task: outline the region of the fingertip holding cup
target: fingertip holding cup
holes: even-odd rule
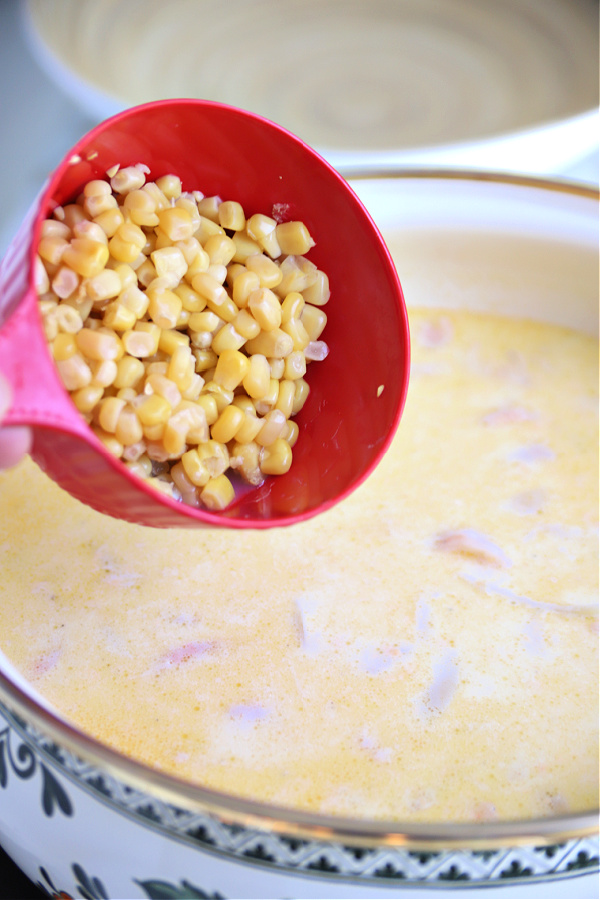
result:
[[[183,99],[154,102],[129,109],[98,125],[74,146],[53,174],[9,248],[0,268],[0,372],[12,387],[13,401],[5,417],[6,425],[33,429],[32,457],[64,490],[103,513],[153,527],[225,526],[239,528],[264,528],[298,523],[330,508],[352,492],[374,469],[389,446],[401,418],[408,386],[410,347],[408,319],[398,275],[388,250],[369,214],[343,177],[298,137],[260,116],[216,102]],[[181,178],[184,188],[238,200],[248,214],[276,211],[282,220],[303,220],[316,242],[307,257],[328,274],[331,287],[326,338],[330,349],[328,358],[310,369],[310,396],[297,418],[300,433],[288,473],[270,477],[259,488],[243,487],[225,510],[216,513],[182,504],[148,486],[107,451],[78,412],[60,382],[42,331],[33,277],[33,267],[42,221],[57,207],[73,200],[91,178],[104,178],[110,167],[146,164],[151,180],[173,172]]]

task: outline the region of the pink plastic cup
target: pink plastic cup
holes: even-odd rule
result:
[[[31,425],[33,433],[32,457],[48,475],[73,496],[103,513],[155,528],[213,526],[265,528],[296,523],[321,513],[343,499],[369,475],[387,449],[400,420],[408,386],[410,349],[407,313],[397,273],[385,243],[370,216],[344,179],[309,146],[281,127],[254,114],[213,102],[183,99],[156,102],[129,109],[98,125],[74,146],[50,178],[0,263],[0,372],[13,388],[13,402],[3,425]],[[33,265],[42,222],[56,206],[73,201],[88,180],[104,176],[112,165],[126,166],[146,163],[152,180],[171,172],[180,176],[184,189],[241,201],[247,214],[275,212],[281,220],[302,219],[317,243],[307,256],[329,274],[332,294],[327,306],[328,322],[324,336],[331,350],[327,359],[309,368],[310,397],[297,418],[300,431],[290,472],[269,478],[261,487],[240,489],[233,503],[223,512],[200,511],[156,492],[108,453],[82,418],[60,382],[42,330],[33,278]]]

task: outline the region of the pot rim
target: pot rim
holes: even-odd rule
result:
[[[456,849],[475,850],[524,845],[549,845],[598,834],[600,809],[534,819],[475,823],[431,822],[421,823],[351,818],[309,812],[239,797],[191,783],[156,769],[125,755],[87,734],[65,719],[51,707],[39,702],[3,670],[2,654],[0,649],[0,702],[50,738],[79,757],[103,769],[113,777],[175,806],[209,814],[229,824],[303,839],[336,842],[365,847],[400,847],[407,850],[433,850]],[[348,180],[425,179],[460,181],[478,181],[519,186],[569,194],[600,201],[600,191],[593,186],[564,179],[452,168],[383,168],[377,171],[358,170],[344,175]]]

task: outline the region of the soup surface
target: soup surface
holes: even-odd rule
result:
[[[392,448],[371,478],[337,509],[289,529],[254,532],[152,530],[105,518],[64,494],[29,461],[0,476],[0,647],[25,676],[65,717],[105,742],[155,767],[212,787],[248,797],[327,813],[416,821],[470,821],[541,816],[592,808],[598,803],[597,760],[598,427],[597,344],[592,338],[555,326],[470,312],[412,310],[413,370],[406,412]]]

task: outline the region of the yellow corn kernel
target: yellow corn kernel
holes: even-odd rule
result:
[[[78,353],[65,360],[56,360],[56,367],[60,378],[65,388],[69,391],[74,391],[90,384],[92,379],[92,372],[81,354]]]
[[[254,338],[260,333],[261,329],[260,325],[250,312],[246,309],[240,309],[233,321],[231,323],[236,332],[247,340]]]
[[[137,320],[135,313],[119,302],[116,301],[109,304],[105,309],[102,321],[106,326],[111,328],[118,332],[123,332],[133,328]]]
[[[258,414],[263,416],[275,408],[278,399],[280,383],[277,379],[271,378],[269,382],[269,387],[265,395],[259,398],[253,399],[255,409]]]
[[[206,422],[209,427],[215,423],[219,415],[218,406],[214,395],[202,392],[196,401],[196,405],[203,409]]]
[[[276,226],[276,231],[277,239],[283,255],[305,255],[315,244],[307,228],[304,223],[296,221],[288,221],[290,222],[281,223]]]
[[[204,216],[200,216],[200,220],[194,235],[203,246],[210,237],[216,234],[225,234],[224,229],[219,224]]]
[[[172,242],[179,241],[183,241],[191,238],[196,230],[196,225],[188,211],[180,207],[168,207],[158,213],[159,224],[161,229]]]
[[[292,413],[292,415],[295,415],[301,410],[309,395],[310,387],[304,378],[300,378],[295,381],[296,389],[294,403]]]
[[[77,223],[76,223],[73,229],[73,237],[87,239],[106,245],[107,245],[108,241],[105,233],[101,227],[95,223],[86,219],[84,219]]]
[[[136,410],[137,416],[142,426],[152,426],[161,424],[165,425],[172,413],[172,408],[167,400],[155,393],[148,395],[142,395],[139,402],[136,402]]]
[[[61,299],[66,299],[72,295],[79,286],[80,280],[78,275],[73,270],[66,266],[60,266],[52,280],[52,292]]]
[[[269,358],[268,361],[270,369],[270,377],[279,381],[283,379],[284,375],[285,365],[285,358]]]
[[[279,385],[279,391],[275,408],[280,410],[285,416],[288,420],[292,414],[293,406],[295,398],[295,384],[293,380],[282,380]]]
[[[208,254],[211,265],[217,264],[226,266],[230,263],[234,256],[236,251],[236,246],[232,239],[225,234],[214,234],[208,238],[204,244],[204,251]]]
[[[180,391],[184,390],[190,383],[195,370],[195,360],[189,347],[184,345],[179,345],[176,348],[169,362],[167,372],[167,377],[176,384]]]
[[[187,284],[181,284],[173,289],[175,294],[181,299],[183,309],[191,313],[201,312],[206,306],[206,298],[201,296]]]
[[[103,397],[104,389],[102,386],[90,384],[75,391],[70,395],[77,409],[82,413],[91,413]]]
[[[289,446],[293,448],[298,438],[299,434],[299,427],[297,423],[292,420],[288,420],[287,425],[287,431],[283,433],[283,438],[288,441]]]
[[[261,419],[257,416],[253,405],[251,403],[251,412],[247,410],[243,409],[244,418],[242,423],[235,434],[236,441],[243,443],[253,442],[256,436],[262,427],[263,423]]]
[[[273,288],[281,283],[283,276],[280,267],[273,260],[261,253],[249,255],[245,261],[246,268],[258,275],[261,288]]]
[[[271,378],[269,363],[264,355],[260,354],[253,354],[249,359],[249,363],[248,370],[242,381],[243,388],[251,398],[258,399],[264,397],[269,390]]]
[[[246,231],[251,238],[259,243],[263,251],[267,253],[273,259],[278,258],[282,252],[277,240],[275,219],[262,214],[255,214],[246,222]]]
[[[104,431],[113,434],[115,434],[119,417],[126,404],[125,400],[114,397],[108,397],[101,400],[98,406],[97,415],[97,422]]]
[[[191,332],[207,332],[211,333],[215,331],[223,324],[223,320],[215,313],[206,309],[200,312],[191,314],[188,325]]]
[[[293,339],[279,328],[275,328],[269,331],[262,331],[257,337],[247,341],[245,349],[250,354],[258,353],[270,358],[283,358],[290,354],[293,350]]]
[[[85,185],[83,191],[84,200],[83,205],[83,209],[90,218],[94,218],[101,213],[117,206],[117,202],[112,193],[110,184],[102,180],[92,180]]]
[[[237,306],[241,309],[247,306],[249,297],[252,293],[260,288],[260,280],[258,274],[249,270],[244,267],[243,271],[236,276],[233,282],[232,291],[232,297]]]
[[[150,258],[147,258],[139,267],[136,271],[136,285],[140,285],[147,288],[158,276],[155,268]]]
[[[282,316],[282,323],[286,323],[294,319],[300,318],[302,314],[305,304],[304,296],[300,292],[293,291],[286,295],[281,304]]]
[[[316,279],[313,283],[303,290],[303,295],[306,302],[314,306],[319,307],[325,305],[328,301],[330,297],[330,292],[329,279],[326,273],[321,270],[317,270]]]
[[[71,238],[71,229],[63,222],[52,219],[47,219],[42,222],[40,232],[40,239],[46,238],[52,236],[62,238],[67,241]]]
[[[192,351],[195,359],[195,368],[197,373],[203,373],[215,367],[218,358],[216,353],[211,348],[199,348]]]
[[[303,377],[306,373],[306,361],[303,351],[295,350],[285,359],[284,378],[291,381],[295,381]]]
[[[262,484],[264,480],[259,464],[260,453],[262,448],[252,440],[248,441],[236,440],[231,447],[230,458],[230,467],[239,472],[246,482],[255,486]]]
[[[183,502],[190,506],[199,507],[200,503],[196,487],[189,479],[181,462],[178,462],[170,468],[170,475],[174,484],[180,492],[182,497]]]
[[[52,265],[59,265],[66,250],[70,245],[68,240],[57,235],[50,235],[41,239],[38,246],[38,252],[41,258]]]
[[[139,396],[137,392],[134,388],[128,387],[119,389],[114,396],[125,401],[127,403],[133,405],[137,401]]]
[[[101,361],[90,361],[89,365],[92,373],[92,384],[105,388],[109,387],[113,384],[117,374],[117,362],[114,360],[103,360]]]
[[[113,334],[103,332],[99,330],[93,330],[88,327],[84,327],[77,334],[76,338],[79,349],[86,357],[92,360],[114,360],[118,358],[122,349],[118,336]]]
[[[293,341],[294,351],[302,351],[308,346],[310,339],[301,319],[297,318],[289,320],[281,325],[282,330],[286,333],[289,334]]]
[[[168,199],[155,182],[148,182],[143,185],[143,190],[147,192],[155,201],[157,212],[171,206],[170,200]]]
[[[125,446],[123,453],[123,460],[127,462],[134,462],[146,455],[147,446],[146,442],[143,438],[136,442]]]
[[[136,285],[129,285],[123,289],[118,298],[118,302],[134,313],[137,320],[141,319],[147,314],[149,303],[149,299],[145,292],[141,291]]]
[[[151,477],[152,467],[152,462],[147,455],[144,454],[134,461],[126,463],[127,468],[138,477],[144,479]]]
[[[59,333],[52,343],[51,350],[54,360],[59,360],[64,361],[75,355],[78,351],[78,347],[75,338],[72,334],[64,333]]]
[[[261,446],[268,446],[272,444],[279,438],[281,438],[286,429],[287,419],[282,411],[276,408],[269,411],[264,417],[262,426],[254,441]]]
[[[162,442],[165,449],[171,458],[175,458],[180,456],[186,451],[186,440],[189,428],[188,420],[186,416],[180,413],[174,413],[168,420],[164,427]]]
[[[182,303],[180,299],[173,291],[166,289],[156,289],[148,288],[147,293],[149,303],[148,310],[148,314],[151,320],[157,324],[161,329],[170,329],[175,328],[180,313],[182,308]]]
[[[264,446],[260,454],[260,467],[262,472],[267,475],[282,475],[289,471],[292,463],[292,450],[289,444],[284,438],[280,437],[267,446]]]
[[[159,227],[154,228],[154,245],[153,250],[165,249],[173,246],[173,243],[166,233]]]
[[[226,229],[238,232],[243,230],[246,226],[246,222],[244,210],[241,204],[236,201],[224,201],[219,206],[217,211],[219,224]]]
[[[62,221],[71,231],[78,222],[86,219],[86,215],[82,208],[74,202],[73,204],[69,204],[62,207]],[[54,214],[56,214],[56,209]]]
[[[118,441],[123,444],[124,448],[137,444],[143,440],[143,429],[135,411],[132,406],[127,405],[122,411],[119,416],[115,432],[115,436]]]
[[[186,334],[179,331],[168,329],[170,330],[162,330],[159,339],[159,351],[171,356],[178,346],[189,346],[190,342],[189,335]]]
[[[159,218],[156,211],[156,202],[148,192],[141,189],[136,189],[127,193],[124,199],[123,208],[131,222],[139,226],[151,228],[156,227],[159,223]]]
[[[234,391],[243,380],[249,370],[250,362],[247,356],[235,349],[224,350],[219,356],[216,366],[213,380],[218,384],[222,385],[226,390]]]
[[[85,282],[85,287],[86,295],[95,303],[105,301],[116,297],[122,290],[122,286],[120,278],[117,272],[109,269],[105,269]]]
[[[217,407],[218,413],[220,414],[226,406],[232,403],[234,395],[233,392],[228,390],[221,385],[211,380],[207,380],[203,389],[203,395],[208,394],[214,397]]]
[[[247,259],[252,255],[261,254],[261,248],[260,244],[252,239],[245,233],[245,232],[239,231],[232,234],[232,239],[236,247],[236,251],[233,258],[233,262],[245,264]]]
[[[142,170],[135,166],[130,166],[119,170],[111,177],[110,182],[111,187],[114,192],[120,194],[125,194],[133,190],[137,190],[143,186],[145,181],[145,176]]]
[[[198,211],[201,216],[205,217],[218,224],[219,222],[219,217],[218,212],[220,204],[223,202],[219,196],[213,195],[214,196],[205,197],[199,200],[197,204]]]
[[[118,441],[114,435],[106,432],[101,428],[93,426],[92,431],[110,454],[117,458],[121,458],[124,448],[122,444]]]
[[[246,343],[246,339],[236,331],[232,324],[229,323],[220,328],[214,336],[212,342],[212,348],[218,356],[228,350],[234,351],[239,349]]]
[[[320,308],[306,303],[301,314],[301,321],[308,335],[310,341],[315,341],[319,339],[327,323],[327,314]]]
[[[316,281],[317,275],[317,268],[312,262],[301,256],[288,256],[281,263],[280,268],[282,275],[282,279],[275,291],[279,296],[284,297],[291,292],[301,292],[305,290]]]
[[[222,510],[226,508],[235,498],[235,494],[233,486],[225,474],[222,474],[214,478],[212,477],[200,493],[200,502],[211,511]]]
[[[281,325],[281,306],[278,298],[269,288],[260,288],[251,293],[248,298],[248,308],[253,316],[264,331],[271,331],[277,328]]]
[[[186,440],[188,444],[198,444],[206,442],[210,439],[209,429],[204,408],[195,401],[183,399],[177,408],[176,413],[186,420],[188,428]]]
[[[103,270],[109,257],[109,250],[105,244],[86,238],[74,238],[62,254],[62,261],[83,278],[92,278]]]
[[[83,327],[83,321],[80,313],[77,309],[64,302],[57,306],[54,312],[54,317],[58,331],[63,333],[74,334],[80,332]]]
[[[146,236],[140,227],[130,222],[126,222],[119,227],[108,243],[108,249],[113,258],[120,262],[128,263],[130,264],[135,263],[146,243]]]
[[[117,389],[128,388],[133,388],[138,385],[145,373],[145,368],[141,360],[125,354],[117,363],[117,373],[113,383]]]
[[[171,246],[154,250],[151,254],[151,259],[156,271],[158,277],[169,279],[171,288],[177,286],[186,273],[188,266],[182,251],[178,247]]]
[[[235,437],[236,433],[244,421],[245,417],[244,411],[233,405],[228,405],[221,413],[219,417],[211,428],[211,435],[212,439],[222,443],[227,443]]]
[[[166,198],[170,200],[180,198],[182,191],[182,186],[181,179],[177,176],[173,174],[167,174],[156,179],[155,184],[162,192]]]
[[[174,245],[181,251],[188,266],[192,263],[199,252],[203,249],[197,239],[193,236],[184,240],[176,241]]]
[[[147,443],[149,456],[153,459],[159,459],[166,460],[168,456],[161,442],[165,426],[162,422],[158,424],[147,426],[142,426],[143,429],[144,439]],[[164,454],[159,458],[158,453]]]
[[[206,271],[207,273],[221,284],[224,285],[227,275],[227,269],[225,265],[218,263],[211,263]]]
[[[191,262],[188,262],[188,267],[185,276],[184,276],[187,283],[192,283],[194,277],[202,272],[206,272],[210,264],[209,256],[201,247]]]
[[[181,392],[182,398],[187,401],[194,401],[198,399],[205,383],[205,379],[197,373],[193,373],[190,382],[187,387],[183,388]]]
[[[118,207],[113,207],[107,209],[95,216],[93,220],[95,224],[102,228],[107,238],[111,238],[125,221],[123,214]]]
[[[154,393],[165,399],[170,405],[173,410],[178,407],[181,402],[181,393],[177,385],[162,372],[156,371],[148,371],[144,387],[144,393],[147,395]],[[167,364],[165,364],[165,371],[166,373]]]
[[[122,342],[126,353],[137,358],[146,358],[152,356],[157,352],[160,335],[160,328],[155,323],[138,321],[132,330],[124,332],[122,336]]]
[[[192,280],[192,288],[208,301],[218,305],[222,300],[223,294],[227,298],[227,293],[222,284],[207,272],[199,272]]]

